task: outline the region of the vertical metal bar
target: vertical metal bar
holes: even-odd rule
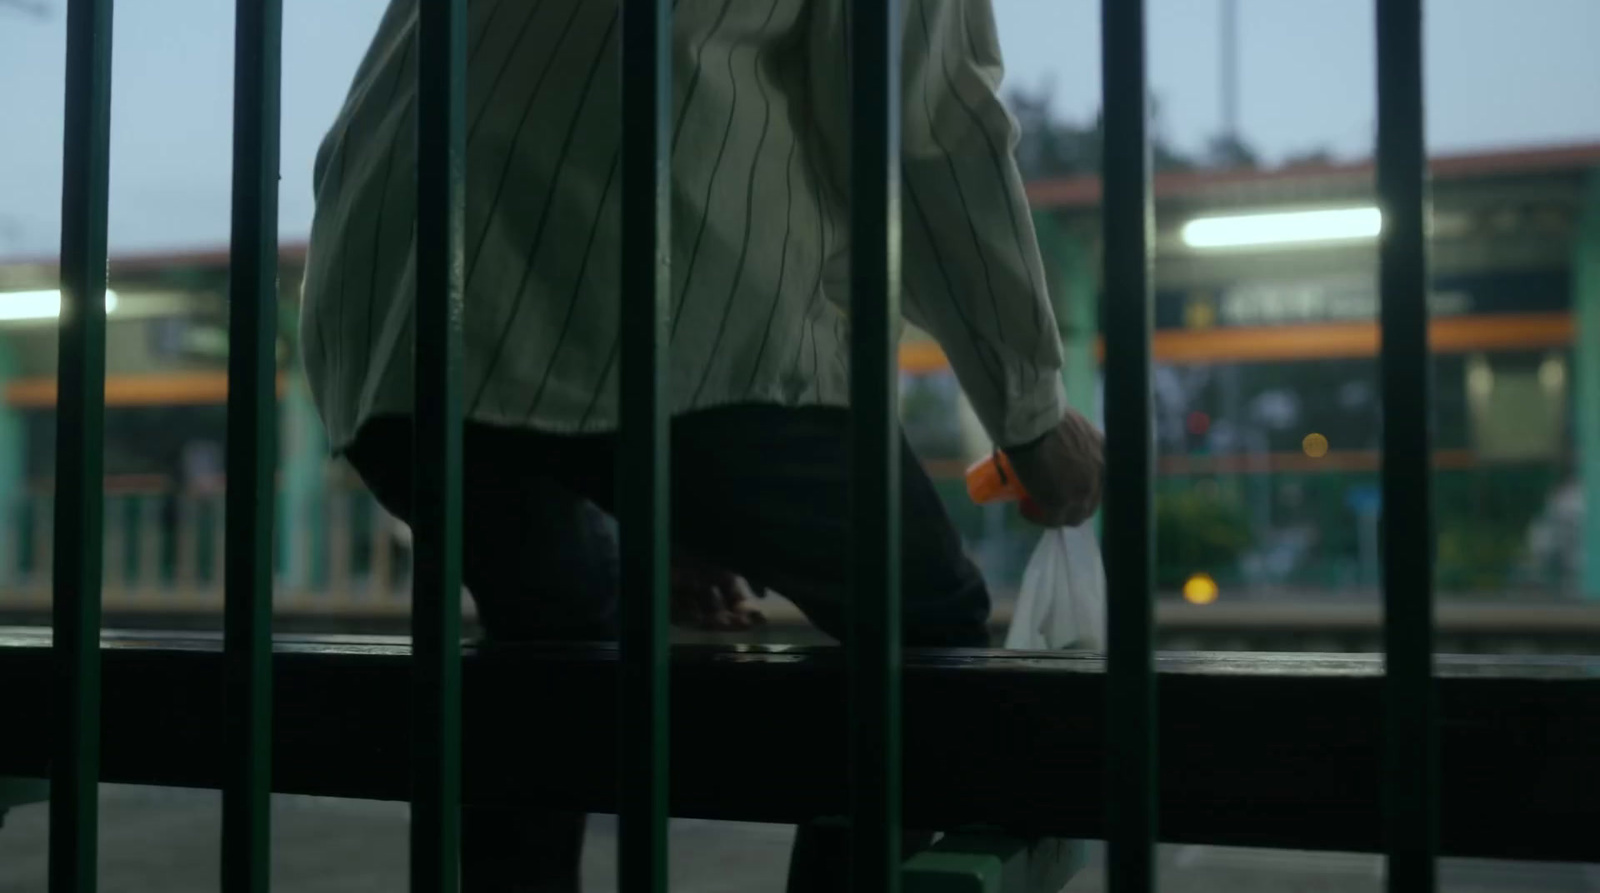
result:
[[[62,299],[59,345],[54,553],[53,640],[58,715],[53,746],[49,854],[51,893],[89,893],[96,888],[99,749],[100,669],[99,635],[101,623],[106,251],[112,34],[111,0],[72,0],[68,3],[60,274]]]
[[[271,641],[276,450],[276,400],[279,144],[282,22],[281,0],[236,0],[230,272],[224,598],[225,766],[223,789],[221,882],[228,893],[267,893],[269,881],[271,732]]]
[[[411,839],[411,890],[452,893],[459,885],[460,792],[460,645],[462,424],[460,399],[462,346],[465,149],[464,108],[466,77],[464,0],[421,0],[418,41],[417,185],[414,454],[415,572],[413,583],[413,634],[416,682]]]
[[[225,493],[220,496],[214,490],[210,490],[206,498],[210,513],[209,538],[208,546],[210,551],[209,574],[207,581],[208,598],[219,599],[224,596],[225,566],[226,562],[226,546],[225,542],[226,522]]]
[[[141,496],[138,503],[138,553],[135,589],[154,594],[164,586],[162,561],[165,546],[163,526],[161,522],[162,506],[166,494],[158,492]]]
[[[325,595],[334,598],[348,598],[351,590],[352,556],[353,552],[351,499],[354,494],[342,489],[331,489],[327,491],[328,577]]]
[[[1433,679],[1433,543],[1430,498],[1430,360],[1427,341],[1426,174],[1422,72],[1422,0],[1379,0],[1377,7],[1378,122],[1377,189],[1383,220],[1380,250],[1383,416],[1384,591],[1386,660],[1384,792],[1388,890],[1415,893],[1435,889],[1437,750]]]
[[[1573,358],[1573,406],[1579,408],[1574,414],[1574,437],[1584,502],[1585,506],[1600,506],[1600,409],[1600,352],[1593,347],[1600,339],[1600,166],[1590,168],[1587,176],[1572,257],[1572,302],[1577,328]],[[1576,580],[1582,598],[1587,602],[1600,601],[1600,559],[1587,558]],[[1581,555],[1600,556],[1600,511],[1590,511],[1582,526]]]
[[[126,514],[127,496],[121,493],[103,494],[102,533],[102,599],[108,589],[113,599],[126,588],[126,552],[127,519]]]
[[[622,0],[622,285],[620,397],[621,409],[618,475],[621,584],[624,595],[621,638],[618,887],[626,893],[667,890],[667,802],[670,759],[667,632],[670,486],[669,404],[666,396],[670,291],[671,5],[665,0]]]
[[[852,568],[849,658],[852,889],[861,893],[899,890],[901,795],[900,758],[900,448],[898,429],[896,334],[900,311],[900,87],[902,13],[899,0],[854,5],[848,32],[852,89],[850,166],[851,192],[851,244]]]
[[[182,598],[197,598],[200,592],[198,519],[199,513],[198,498],[190,488],[185,487],[178,491],[177,529],[176,534],[177,539],[174,576],[176,593]]]
[[[1240,137],[1239,128],[1239,85],[1238,70],[1239,66],[1238,49],[1239,28],[1237,0],[1223,0],[1221,23],[1220,55],[1221,59],[1220,87],[1222,96],[1222,134],[1237,146]]]
[[[393,598],[393,561],[390,538],[393,521],[384,509],[374,500],[370,500],[372,516],[369,599],[376,602]]]
[[[321,505],[314,510],[304,503],[297,505],[289,503],[289,511],[294,512],[300,516],[292,528],[294,562],[293,579],[299,584],[300,594],[304,595],[316,590],[321,582],[317,577],[315,556],[321,544],[317,535],[319,531],[325,533],[328,525],[316,523],[321,519],[312,517],[313,511],[320,513]]]
[[[52,585],[52,561],[54,537],[53,529],[55,512],[53,495],[42,491],[36,491],[33,518],[33,551],[30,581],[41,589]]]
[[[1151,332],[1152,328],[1151,256],[1153,223],[1148,135],[1145,0],[1102,0],[1102,28],[1104,143],[1103,183],[1104,280],[1106,293],[1106,416],[1107,494],[1103,517],[1108,586],[1115,595],[1108,603],[1107,880],[1111,893],[1153,890],[1156,788],[1155,681],[1152,657],[1153,573]]]
[[[10,575],[0,579],[4,583],[9,584],[20,591],[25,591],[32,587],[33,581],[29,564],[32,541],[38,538],[37,528],[33,526],[31,500],[24,485],[19,491],[16,501],[12,507],[9,530],[12,534],[0,547],[5,550]]]

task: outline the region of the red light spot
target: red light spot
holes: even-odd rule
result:
[[[1189,414],[1187,418],[1187,429],[1189,433],[1195,436],[1203,436],[1208,432],[1211,422],[1210,417],[1204,412],[1196,411]]]

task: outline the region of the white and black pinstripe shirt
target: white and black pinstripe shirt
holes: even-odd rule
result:
[[[847,405],[848,203],[846,193],[848,101],[843,0],[678,0],[675,10],[671,395],[675,412],[739,402]],[[561,432],[610,430],[616,426],[619,260],[619,152],[618,17],[616,0],[474,0],[470,3],[466,222],[465,411],[472,420]],[[1036,241],[1012,152],[1016,127],[996,95],[1002,67],[989,0],[908,0],[904,44],[903,276],[905,316],[939,340],[987,431],[1002,446],[1033,439],[1058,419],[1063,402],[1060,351]],[[410,411],[412,370],[416,0],[393,0],[315,163],[316,211],[305,283],[302,341],[310,383],[336,449],[350,444],[359,425],[372,415]]]

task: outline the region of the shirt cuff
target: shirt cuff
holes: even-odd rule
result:
[[[1020,388],[1012,394],[1000,423],[1002,430],[991,430],[991,436],[999,448],[1013,447],[1029,443],[1040,438],[1060,422],[1067,406],[1064,385],[1059,369],[1038,369],[1029,388]]]

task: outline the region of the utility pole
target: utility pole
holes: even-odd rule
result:
[[[1222,135],[1231,145],[1238,145],[1240,140],[1239,117],[1238,42],[1238,13],[1237,0],[1221,0],[1220,51],[1220,85],[1222,120]]]

